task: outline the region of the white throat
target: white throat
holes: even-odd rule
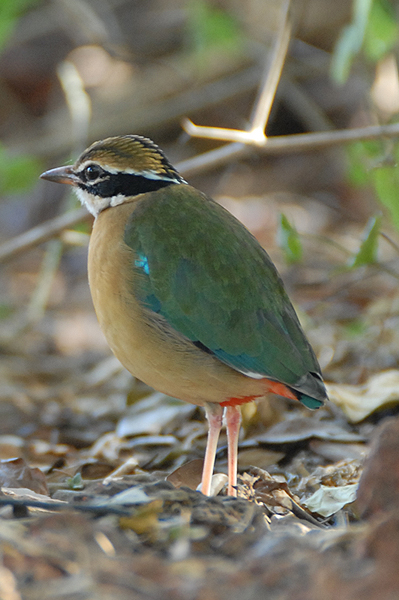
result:
[[[119,194],[115,196],[103,198],[99,196],[94,195],[76,186],[75,191],[79,200],[96,219],[100,212],[109,207],[113,207],[122,204],[126,199],[123,194]]]

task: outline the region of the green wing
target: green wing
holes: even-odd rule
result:
[[[252,375],[269,377],[294,386],[310,372],[321,373],[316,358],[303,332],[277,272],[269,257],[256,240],[239,221],[219,205],[188,185],[176,184],[153,193],[138,204],[125,230],[125,242],[133,251],[132,268],[134,272],[133,292],[142,304],[164,317],[169,325],[201,347],[213,353],[223,362],[235,369]]]

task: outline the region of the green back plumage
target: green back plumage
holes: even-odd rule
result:
[[[243,225],[225,209],[190,186],[179,184],[158,190],[139,202],[126,227],[124,241],[132,249],[132,290],[139,301],[153,311],[163,316],[169,325],[189,339],[216,355],[221,361],[239,371],[278,380],[321,400],[323,395],[319,385],[310,384],[307,377],[308,372],[319,374],[320,370],[313,352],[304,335],[277,271],[265,251]]]

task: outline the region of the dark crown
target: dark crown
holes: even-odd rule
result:
[[[101,197],[111,197],[121,194],[125,196],[131,196],[159,189],[168,185],[185,182],[177,170],[173,167],[159,147],[149,139],[138,135],[124,135],[126,136],[111,137],[94,143],[84,151],[73,166],[73,171],[79,180],[77,185],[88,192]]]

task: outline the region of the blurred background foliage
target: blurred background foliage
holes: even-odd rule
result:
[[[246,129],[275,37],[282,8],[281,0],[150,0],[146,3],[124,0],[2,0],[0,10],[0,238],[3,242],[77,205],[62,190],[38,180],[41,171],[71,161],[92,141],[114,134],[135,133],[149,136],[162,146],[174,164],[222,145],[212,140],[189,139],[180,126],[184,116],[199,124]],[[238,216],[266,247],[280,270],[295,301],[309,316],[304,320],[324,368],[331,378],[358,380],[371,370],[398,364],[398,352],[386,348],[377,361],[373,349],[376,337],[387,330],[387,315],[399,324],[397,278],[399,212],[397,164],[399,145],[394,138],[269,155],[254,150],[248,158],[236,159],[222,166],[193,169],[188,179]],[[332,11],[330,0],[297,0],[292,3],[293,36],[267,130],[269,136],[395,123],[399,112],[398,41],[398,4],[387,0],[337,0]],[[87,285],[85,263],[88,226],[82,225],[62,235],[58,245],[36,247],[3,268],[0,298],[6,340],[28,351],[32,344],[65,355],[97,356],[108,352],[93,316]],[[21,327],[28,324],[27,338],[19,335]],[[341,373],[342,365],[350,363],[353,371]],[[379,328],[370,333],[370,315]],[[370,336],[370,352],[365,351],[365,337]],[[352,345],[353,331],[362,343]]]
[[[40,0],[3,0],[0,7],[0,50],[3,49],[12,33],[17,22],[20,16],[22,16],[27,9],[34,4],[38,4]]]
[[[396,21],[395,4],[384,0],[355,0],[353,4],[353,15],[351,24],[343,28],[336,44],[332,58],[331,76],[339,83],[344,83],[348,78],[356,56],[362,52],[364,56],[376,69],[372,95],[381,120],[388,121],[397,114],[399,108],[398,99],[398,71],[395,50],[397,51],[399,29]],[[397,143],[391,144],[388,150],[383,142],[365,142],[352,145],[348,150],[349,160],[348,178],[355,185],[362,186],[371,185],[377,197],[389,211],[393,224],[399,229],[398,174],[397,163],[399,148]],[[396,86],[396,93],[392,89],[392,85]]]

